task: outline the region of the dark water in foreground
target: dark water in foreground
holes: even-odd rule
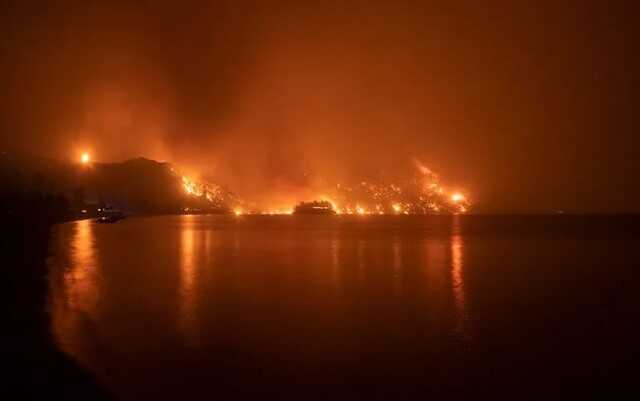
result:
[[[436,399],[475,398],[488,394],[498,399],[546,399],[569,395],[610,395],[631,389],[639,346],[636,324],[640,302],[640,220],[620,217],[462,217],[198,216],[132,218],[113,225],[100,225],[87,220],[60,225],[54,230],[49,261],[52,332],[59,347],[93,373],[106,388],[124,400],[162,399],[416,399],[432,396]]]

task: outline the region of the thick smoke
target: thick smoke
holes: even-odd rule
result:
[[[20,2],[11,2],[3,18],[2,71],[8,90],[2,123],[2,148],[15,148],[62,158],[76,157],[81,150],[89,149],[97,160],[110,161],[140,156],[169,161],[258,203],[289,204],[313,197],[324,185],[359,181],[364,177],[407,175],[416,156],[441,176],[444,183],[463,188],[493,207],[518,209],[533,196],[541,206],[562,205],[591,188],[589,183],[579,188],[568,185],[576,175],[589,168],[591,160],[573,146],[578,136],[587,152],[602,147],[596,130],[605,125],[606,103],[594,113],[593,99],[607,99],[604,87],[592,84],[594,74],[575,72],[576,63],[591,65],[605,75],[619,66],[602,61],[622,58],[625,46],[594,46],[588,30],[594,17],[614,19],[614,13],[580,6],[581,15],[571,7],[516,6],[509,2],[428,5],[424,2],[327,1],[315,2],[229,1],[205,2]],[[553,199],[523,182],[546,182]],[[551,166],[560,160],[570,160],[561,170]],[[617,40],[613,30],[606,39]]]

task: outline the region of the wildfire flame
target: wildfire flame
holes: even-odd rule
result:
[[[414,159],[415,173],[412,177],[399,182],[378,182],[363,181],[353,186],[342,184],[336,184],[333,189],[318,197],[322,202],[326,202],[336,214],[357,215],[384,214],[418,214],[449,213],[458,214],[465,213],[471,208],[471,203],[466,195],[459,191],[447,191],[440,183],[438,175],[418,161]],[[187,175],[180,175],[183,189],[189,197],[201,200],[214,207],[228,210],[236,215],[251,214],[286,215],[294,213],[294,208],[281,205],[265,209],[245,208],[246,204],[229,192],[214,184],[197,181]],[[172,168],[173,174],[179,174]]]
[[[182,179],[184,189],[187,194],[197,196],[202,196],[202,191],[195,182],[190,179],[189,177],[183,176]]]
[[[189,206],[183,209],[196,211],[197,210],[206,210],[226,211],[228,212],[242,203],[240,199],[234,194],[218,185],[208,182],[194,179],[188,175],[181,174],[178,169],[171,167],[170,171],[174,176],[179,177],[182,189],[187,196],[185,201]]]
[[[451,195],[451,198],[452,202],[458,203],[464,201],[465,198],[464,195],[463,195],[459,193],[455,193]]]
[[[375,214],[397,214],[466,213],[472,204],[463,193],[457,191],[453,192],[447,191],[440,183],[438,175],[415,159],[416,175],[404,181],[388,183],[363,181],[354,186],[337,184],[330,195],[321,195],[319,198],[330,203],[337,214],[356,214],[360,215]]]

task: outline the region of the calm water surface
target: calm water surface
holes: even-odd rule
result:
[[[635,219],[568,217],[430,217],[400,216],[376,217],[304,216],[167,216],[129,219],[110,226],[87,220],[60,225],[54,230],[49,265],[51,329],[58,346],[92,372],[107,389],[123,400],[152,399],[415,399],[432,394],[437,399],[474,398],[487,393],[501,399],[528,399],[624,386],[639,349],[635,322],[640,304],[640,236]]]

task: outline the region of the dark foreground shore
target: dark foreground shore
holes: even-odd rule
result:
[[[0,398],[21,400],[40,399],[81,400],[108,400],[113,399],[77,363],[59,351],[50,335],[49,315],[46,309],[47,277],[46,261],[51,227],[62,218],[54,216],[35,216],[30,218],[22,216],[18,218],[5,217],[1,231],[0,249],[2,257],[2,268],[0,272],[0,291],[3,295],[3,333],[2,352],[5,371],[2,385],[0,389]]]

